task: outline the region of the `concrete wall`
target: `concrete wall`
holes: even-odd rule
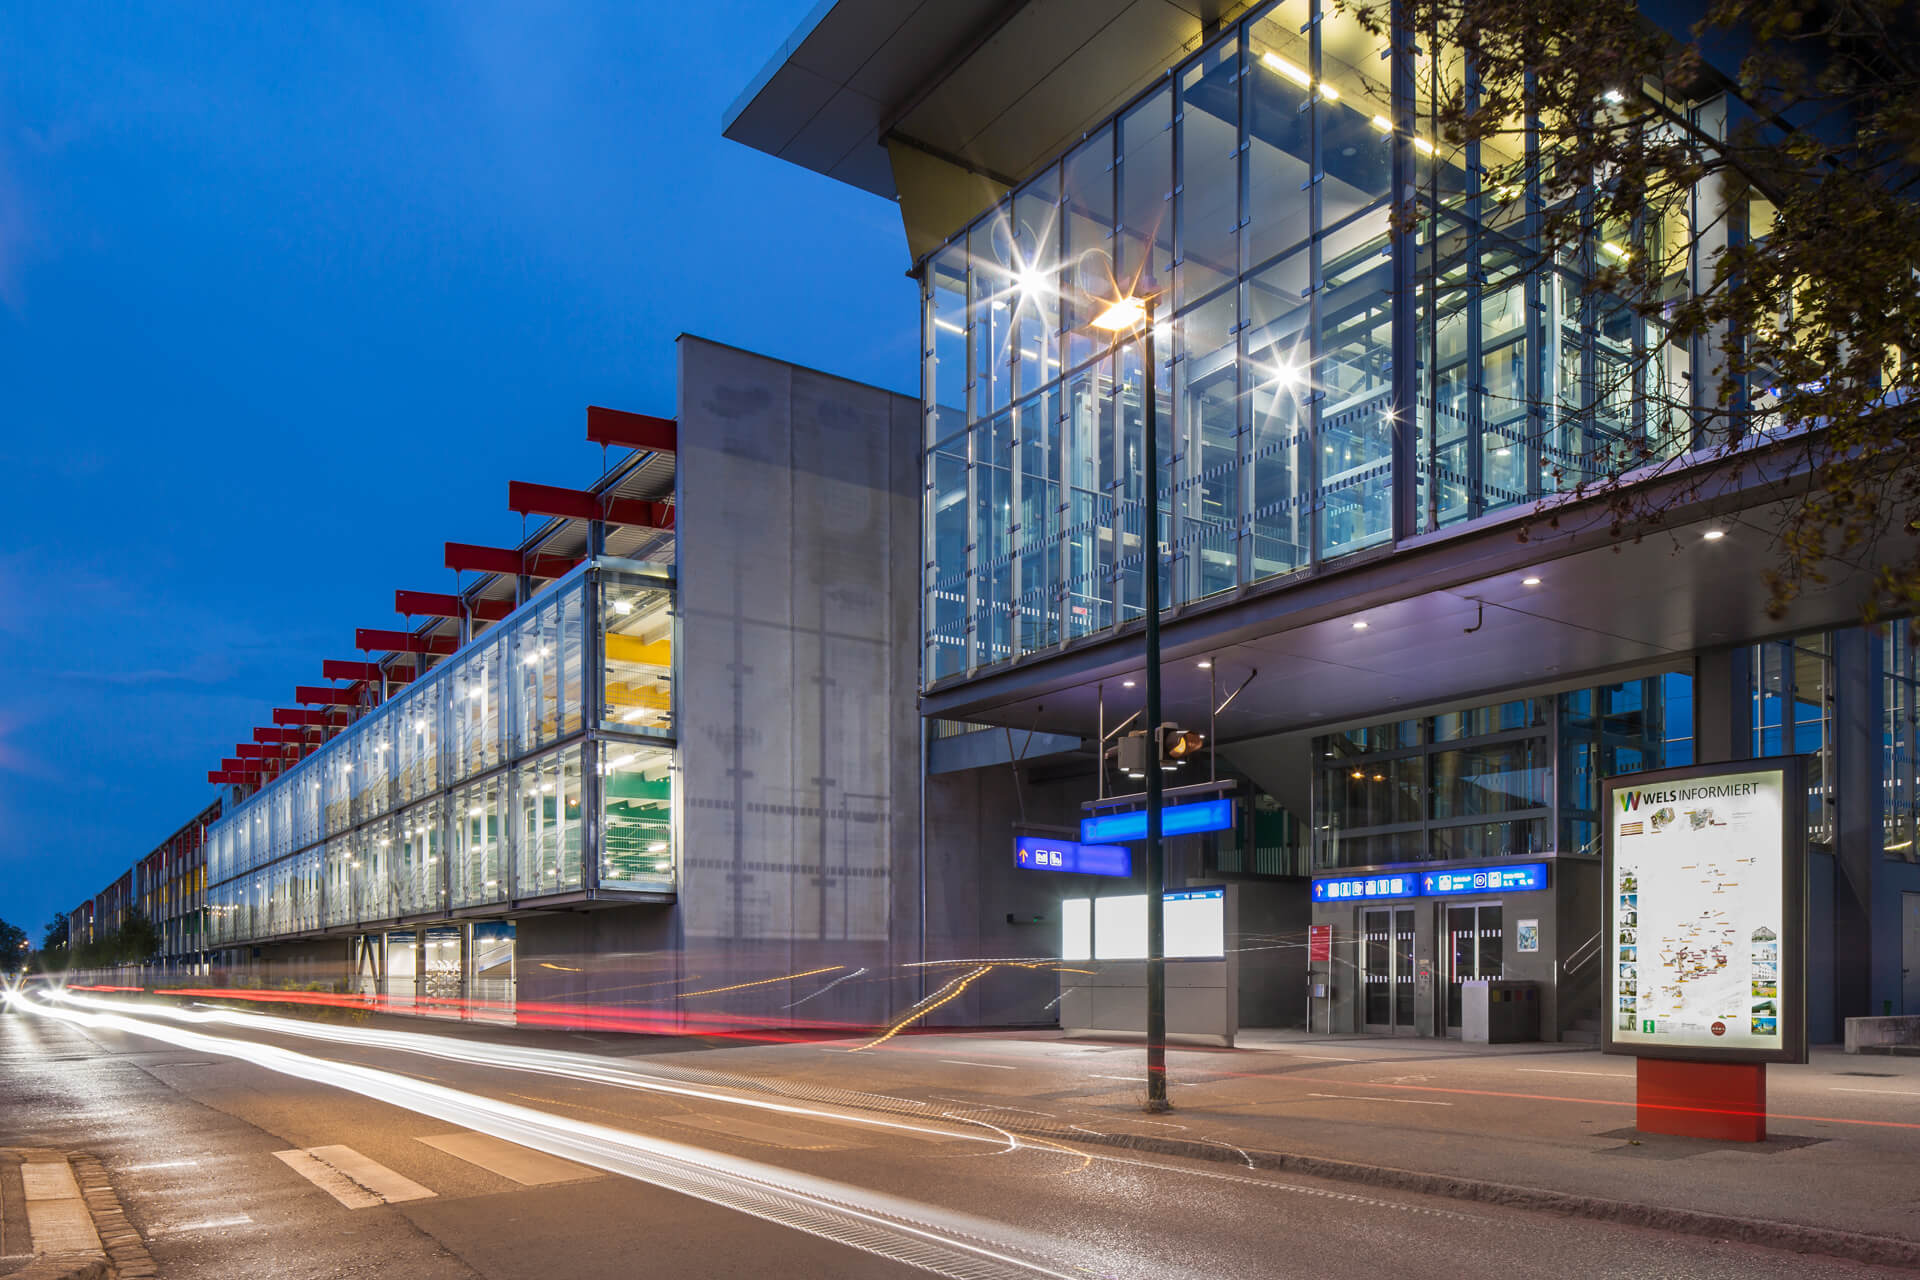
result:
[[[1311,911],[1310,894],[1304,882],[1279,883],[1249,880],[1236,882],[1239,953],[1239,1026],[1246,1027],[1304,1028],[1306,1018],[1307,942]]]
[[[681,753],[681,882],[676,933],[684,989],[751,986],[703,999],[702,1010],[755,1018],[878,1023],[914,998],[899,963],[918,958],[920,727],[916,711],[920,413],[918,401],[691,337],[679,341],[677,527],[681,630],[676,703]]]

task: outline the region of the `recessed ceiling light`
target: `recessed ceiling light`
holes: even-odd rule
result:
[[[1529,576],[1523,580],[1523,586],[1534,587],[1541,584],[1541,579],[1536,576]]]
[[[1135,681],[1131,680],[1125,680],[1123,683],[1123,687],[1127,688],[1131,688],[1135,687]]]
[[[1198,660],[1197,666],[1201,669],[1210,669],[1212,665],[1211,661],[1207,659]]]
[[[1719,540],[1725,536],[1725,531],[1717,529],[1712,529],[1705,532],[1703,536],[1706,540]]]
[[[1366,620],[1357,620],[1352,625],[1354,630],[1363,630],[1367,629],[1369,625]]]

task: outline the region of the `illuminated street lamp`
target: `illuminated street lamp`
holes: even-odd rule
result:
[[[1094,327],[1114,334],[1117,343],[1121,334],[1142,328],[1145,371],[1143,456],[1147,474],[1145,527],[1143,541],[1144,574],[1145,724],[1154,728],[1161,725],[1159,614],[1159,579],[1157,405],[1154,317],[1159,295],[1148,269],[1133,292],[1110,302],[1091,322]],[[1165,865],[1162,845],[1163,769],[1146,768],[1146,876],[1147,880],[1146,981],[1147,1112],[1169,1111],[1166,1072],[1166,999],[1164,938]]]

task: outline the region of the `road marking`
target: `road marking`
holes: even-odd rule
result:
[[[276,1157],[350,1209],[367,1208],[385,1204],[435,1197],[435,1193],[346,1146],[329,1146],[274,1152]]]
[[[951,1059],[939,1059],[940,1062],[956,1065],[963,1065],[993,1069],[1017,1070],[1017,1067],[1003,1064],[994,1064]]]
[[[123,1167],[119,1172],[126,1173],[140,1172],[154,1170],[187,1167],[197,1167],[199,1162],[195,1160],[174,1160]]]
[[[1920,1096],[1920,1091],[1873,1089],[1839,1086],[1830,1087],[1830,1091],[1903,1096]]]
[[[177,1226],[160,1228],[156,1234],[177,1234],[251,1224],[254,1220],[247,1214],[242,1213],[225,1217],[204,1220]]]
[[[449,1134],[417,1138],[420,1142],[522,1185],[538,1185],[579,1180],[601,1176],[599,1171],[487,1135],[471,1131],[464,1131]]]
[[[1097,1079],[1113,1080],[1133,1084],[1145,1084],[1144,1076],[1125,1076],[1094,1074],[1088,1078]],[[1193,1082],[1174,1080],[1169,1080],[1167,1084],[1185,1087],[1191,1087]]]
[[[1415,1105],[1444,1106],[1454,1106],[1451,1102],[1357,1095],[1336,1095],[1320,1093],[1308,1093],[1308,1097],[1325,1099],[1377,1101]]]
[[[1585,1076],[1624,1080],[1628,1077],[1623,1073],[1602,1072],[1560,1069],[1516,1068],[1517,1072],[1540,1074],[1559,1074]]]
[[[1342,1062],[1353,1062],[1359,1060],[1354,1058],[1293,1053],[1288,1056],[1311,1060]]]

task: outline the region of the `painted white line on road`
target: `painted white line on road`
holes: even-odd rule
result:
[[[418,1138],[422,1143],[522,1185],[541,1185],[579,1180],[602,1176],[599,1171],[478,1132],[466,1131]]]
[[[173,1160],[124,1167],[120,1169],[121,1174],[173,1168],[197,1167],[199,1162],[195,1160]]]
[[[249,1215],[242,1213],[225,1217],[203,1220],[176,1226],[160,1227],[155,1234],[178,1234],[252,1224],[254,1220]]]
[[[1325,1099],[1358,1100],[1449,1107],[1455,1104],[1448,1102],[1378,1096],[1356,1095],[1336,1095],[1320,1093],[1308,1093],[1308,1097]]]
[[[435,1193],[347,1146],[331,1145],[309,1148],[310,1154],[322,1160],[389,1203],[434,1197]]]
[[[1920,1091],[1900,1090],[1874,1089],[1839,1086],[1830,1087],[1830,1091],[1899,1096],[1920,1096]]]
[[[1630,1078],[1624,1073],[1588,1071],[1561,1069],[1515,1068],[1519,1073],[1548,1074],[1558,1074],[1600,1077],[1625,1081]]]
[[[381,1198],[307,1151],[300,1148],[273,1153],[288,1167],[350,1209],[360,1209],[376,1207],[384,1203]]]
[[[1290,1056],[1311,1060],[1343,1062],[1354,1062],[1360,1060],[1354,1058],[1292,1053]]]
[[[993,1069],[1018,1070],[1016,1066],[950,1059],[939,1059],[940,1062],[956,1065],[963,1065]]]

